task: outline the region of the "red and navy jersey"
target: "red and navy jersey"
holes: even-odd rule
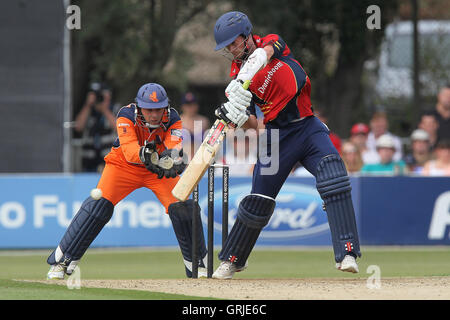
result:
[[[274,54],[266,66],[257,73],[253,78],[249,89],[253,95],[253,102],[260,108],[264,115],[264,124],[269,123],[278,126],[284,126],[291,121],[299,118],[313,115],[310,96],[311,90],[311,86],[309,78],[298,61],[295,60],[289,48],[279,35],[271,34],[264,37],[253,35],[254,42],[258,48],[262,48],[268,45],[272,45],[274,50]],[[239,72],[242,62],[234,60],[232,64],[230,76],[235,77]]]

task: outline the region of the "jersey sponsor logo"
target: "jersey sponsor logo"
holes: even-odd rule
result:
[[[122,129],[122,133],[125,133],[123,134],[127,133],[127,128],[125,127],[129,127],[131,126],[127,123],[120,123],[119,122],[118,127]]]
[[[262,94],[263,94],[270,83],[274,75],[283,65],[283,64],[280,60],[273,68],[269,70],[265,76],[264,82],[263,83],[257,90]]]
[[[178,129],[171,129],[171,134],[172,136],[176,136],[180,138],[182,138],[182,130]]]
[[[149,96],[150,100],[152,100],[154,102],[158,102],[156,91],[153,91]]]

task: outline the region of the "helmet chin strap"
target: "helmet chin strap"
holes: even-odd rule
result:
[[[249,35],[244,41],[244,45],[245,45],[243,54],[242,58],[241,58],[244,63],[249,57],[251,53],[249,52],[248,41]]]
[[[162,125],[160,124],[153,125],[147,122],[145,122],[145,125],[147,128],[154,129],[158,128]]]

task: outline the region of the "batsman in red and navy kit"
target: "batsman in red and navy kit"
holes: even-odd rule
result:
[[[345,166],[329,136],[330,131],[313,113],[310,96],[311,84],[309,77],[283,40],[279,35],[273,34],[262,37],[252,34],[252,26],[247,16],[241,12],[233,11],[222,15],[215,24],[214,33],[217,46],[214,50],[222,50],[233,57],[230,75],[233,79],[225,90],[228,101],[220,106],[215,112],[216,116],[238,128],[242,126],[256,128],[255,107],[259,107],[264,115],[265,132],[267,143],[265,160],[259,157],[254,169],[251,193],[240,202],[235,223],[219,255],[222,262],[212,277],[219,279],[231,279],[235,272],[243,271],[247,266],[247,260],[262,230],[268,223],[274,211],[277,195],[295,164],[299,162],[315,176],[317,189],[323,201],[329,223],[337,270],[358,273],[356,258],[361,256],[359,241],[352,199],[350,182]],[[264,169],[270,168],[277,157],[279,163],[276,173],[267,174]],[[276,158],[271,153],[271,144],[279,144],[279,154]],[[248,90],[244,89],[242,83],[247,80],[252,80]],[[272,141],[271,137],[277,137],[279,141]]]

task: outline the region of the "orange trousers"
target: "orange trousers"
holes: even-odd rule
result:
[[[149,171],[145,168],[126,164],[122,165],[107,162],[105,166],[97,187],[102,190],[102,196],[106,199],[112,202],[114,206],[132,192],[138,188],[145,187],[153,191],[156,196],[165,208],[167,214],[169,205],[179,201],[172,195],[171,191],[179,180],[179,175],[175,178],[166,178],[158,179],[156,174]]]

